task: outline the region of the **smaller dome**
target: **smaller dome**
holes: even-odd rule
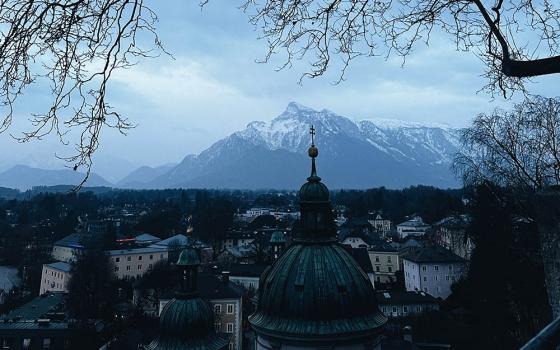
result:
[[[301,186],[299,193],[299,198],[300,202],[329,202],[329,191],[326,185],[319,181],[309,181]]]
[[[181,253],[176,264],[176,265],[181,266],[195,266],[200,265],[200,259],[197,252],[194,248],[190,247],[185,249],[181,252]]]
[[[318,155],[318,149],[315,145],[311,145],[308,150],[308,155],[312,158],[316,158]]]
[[[286,241],[286,239],[284,235],[281,231],[274,231],[272,235],[271,236],[270,243],[285,243]]]

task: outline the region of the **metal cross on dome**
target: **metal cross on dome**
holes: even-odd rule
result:
[[[313,125],[311,125],[310,132],[312,140],[312,145],[314,145],[314,137],[316,133],[316,130]]]

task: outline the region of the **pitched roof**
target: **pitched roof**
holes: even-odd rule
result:
[[[398,252],[398,249],[385,240],[375,240],[370,243],[369,251],[386,252]]]
[[[396,304],[400,305],[413,304],[438,303],[438,300],[434,297],[428,294],[423,292],[405,291],[390,291],[386,292],[376,292],[376,298],[379,305],[392,305]]]
[[[170,244],[177,242],[179,245],[184,246],[188,245],[191,239],[181,234],[177,234],[177,235],[171,237],[164,240],[162,240],[149,246],[150,247],[161,247],[165,248],[169,247]]]
[[[433,245],[423,247],[413,248],[406,252],[401,258],[418,263],[443,263],[460,262],[464,262],[465,260],[452,252],[442,247]]]
[[[162,253],[166,251],[164,247],[152,246],[151,244],[150,246],[141,248],[121,249],[113,250],[109,250],[105,252],[106,255],[113,256],[119,255],[134,254],[156,253]]]
[[[249,277],[260,277],[266,268],[271,265],[265,264],[231,264],[226,268],[222,268],[223,271],[229,271],[230,276]]]
[[[135,240],[140,242],[153,241],[161,241],[161,239],[160,238],[150,234],[146,233],[144,233],[137,235],[135,238]]]
[[[77,248],[81,249],[85,247],[83,243],[84,239],[82,235],[77,233],[73,233],[59,240],[54,243],[54,246],[60,246],[73,248]]]
[[[64,293],[58,292],[53,292],[40,295],[29,302],[13,310],[2,317],[2,319],[14,319],[33,320],[41,318],[44,315],[58,307],[64,300]]]
[[[44,264],[50,268],[56,269],[60,271],[66,272],[70,272],[71,268],[71,265],[65,262],[55,262],[48,264]]]

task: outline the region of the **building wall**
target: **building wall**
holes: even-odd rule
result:
[[[419,315],[428,311],[432,311],[439,310],[439,304],[414,303],[416,304],[405,304],[407,305],[394,304],[380,305],[379,307],[384,315],[390,318],[395,318],[406,317],[415,315]]]
[[[124,251],[123,254],[115,255],[110,255],[110,260],[114,267],[115,276],[120,279],[135,278],[141,277],[145,273],[150,270],[158,261],[164,261],[168,259],[168,252],[162,250],[148,253],[136,253],[133,251]]]
[[[390,283],[396,280],[395,272],[401,268],[399,261],[399,257],[398,252],[390,252],[372,251],[368,251],[369,256],[374,269],[376,283]]]
[[[47,292],[53,291],[62,292],[68,292],[67,285],[71,275],[69,272],[62,271],[57,269],[51,268],[44,264],[42,269],[42,273],[40,289],[40,293],[41,295]]]
[[[423,291],[435,297],[446,298],[451,294],[451,285],[461,278],[465,270],[464,263],[416,263],[403,258],[405,285],[406,291]]]
[[[80,253],[82,249],[73,248],[62,246],[55,246],[57,245],[53,246],[52,254],[51,254],[54,260],[59,261],[66,262],[70,262],[75,261],[77,257]]]
[[[232,339],[231,337],[229,350],[241,350],[242,348],[243,337],[242,320],[242,310],[241,299],[213,299],[215,300],[210,300],[215,314],[215,328],[216,332],[232,334]]]
[[[245,289],[250,290],[258,290],[259,286],[259,277],[231,276],[230,274],[229,280],[234,283],[238,284],[244,287]]]

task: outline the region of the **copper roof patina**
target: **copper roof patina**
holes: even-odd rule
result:
[[[309,154],[312,159],[312,172],[306,183],[301,187],[299,195],[301,218],[294,244],[286,250],[272,266],[264,272],[261,278],[256,312],[249,317],[249,322],[259,335],[290,342],[324,345],[336,342],[354,342],[376,338],[387,319],[378,309],[375,291],[367,275],[349,253],[336,239],[336,228],[329,199],[329,191],[316,174],[315,157],[319,154],[317,149],[313,143],[309,150]]]

